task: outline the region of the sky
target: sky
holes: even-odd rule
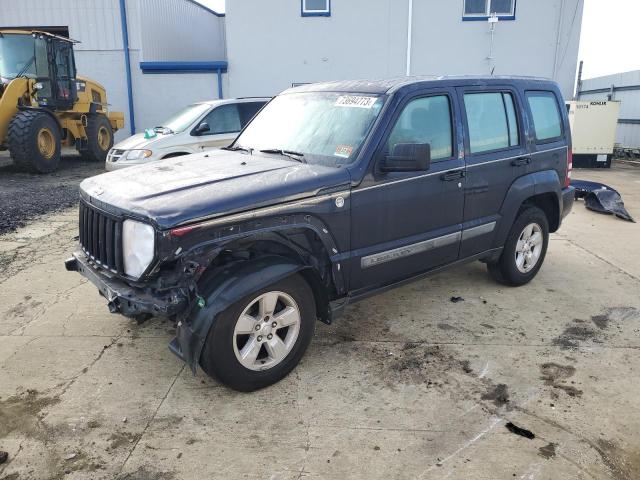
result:
[[[578,60],[584,60],[583,79],[640,69],[640,36],[638,27],[640,20],[640,0],[585,0],[579,56]]]
[[[640,70],[640,27],[640,0],[584,0],[585,4],[584,8],[580,48],[578,60],[584,60],[583,79],[590,78],[633,70]],[[225,12],[225,0],[198,0],[199,2],[220,13]]]

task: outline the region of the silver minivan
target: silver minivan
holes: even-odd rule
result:
[[[116,144],[108,153],[105,166],[107,171],[111,171],[157,160],[195,153],[210,149],[223,147],[230,144],[249,121],[271,99],[267,98],[238,98],[200,102],[189,105],[158,126],[147,130],[143,133],[136,134]]]

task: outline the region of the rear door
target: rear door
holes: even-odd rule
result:
[[[464,160],[458,156],[457,124],[454,120],[457,112],[454,90],[438,89],[419,92],[406,97],[399,105],[389,126],[384,133],[374,160],[377,166],[397,143],[430,143],[432,163],[428,171],[381,173],[378,167],[357,187],[351,191],[351,232],[352,250],[350,268],[350,289],[357,292],[393,283],[456,260],[458,256],[463,208]]]
[[[196,135],[199,150],[205,150],[227,146],[234,140],[242,128],[242,121],[238,104],[224,104],[216,107],[212,110],[202,119],[200,123],[205,122],[209,125],[209,131]]]
[[[469,257],[492,248],[495,229],[500,219],[499,215],[506,193],[513,182],[519,177],[528,173],[531,160],[523,129],[522,104],[516,89],[506,85],[502,86],[470,87],[458,88],[458,97],[464,112],[465,142],[465,153],[467,172],[460,258]]]

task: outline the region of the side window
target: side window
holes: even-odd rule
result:
[[[546,141],[561,137],[562,133],[561,118],[560,113],[555,95],[551,92],[539,91],[528,91],[526,96],[533,119],[535,135],[537,141]]]
[[[507,148],[519,144],[517,120],[513,99],[509,93],[491,92],[493,93],[470,93],[463,95],[469,133],[470,153],[479,153]]]
[[[202,120],[210,126],[209,134],[218,134],[239,132],[241,129],[241,124],[239,112],[236,104],[225,104],[217,107],[213,110]]]
[[[240,112],[241,122],[243,128],[256,114],[264,105],[264,102],[251,102],[247,103],[242,103],[238,104],[238,108]]]
[[[392,152],[395,144],[412,143],[429,143],[431,151],[431,160],[448,158],[453,155],[452,136],[452,126],[451,111],[449,99],[446,95],[436,96],[419,98],[411,101],[405,106],[390,134],[387,144],[388,151]]]

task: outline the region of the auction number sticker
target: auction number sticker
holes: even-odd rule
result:
[[[336,106],[345,107],[350,107],[370,109],[377,102],[377,97],[359,96],[339,96],[335,104]]]
[[[349,158],[351,154],[353,151],[353,147],[349,145],[338,145],[336,148],[334,155],[340,157],[345,158]]]

